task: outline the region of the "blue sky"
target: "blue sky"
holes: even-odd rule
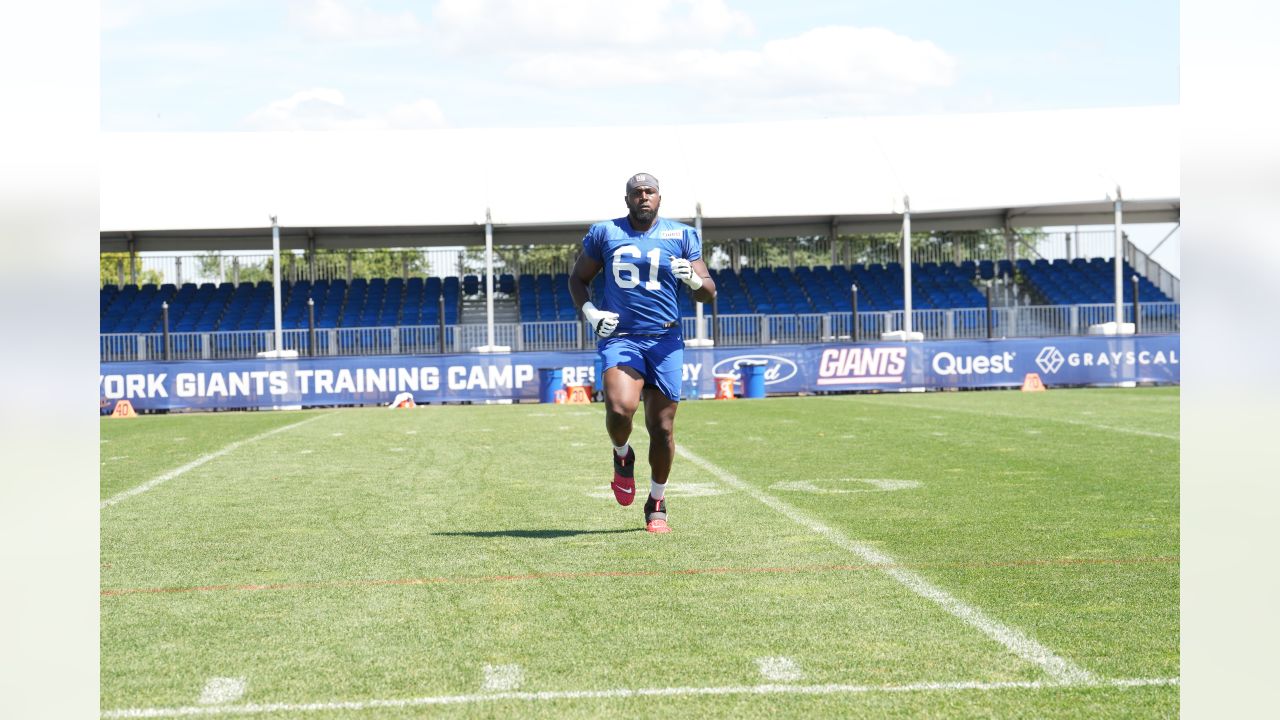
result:
[[[1172,0],[1117,0],[948,2],[941,0],[651,0],[646,3],[581,0],[102,0],[101,125],[107,131],[243,131],[596,126],[766,121],[864,115],[909,115],[1179,104],[1179,5]],[[1138,247],[1152,249],[1172,230],[1170,224],[1126,227]],[[1177,231],[1154,257],[1179,274],[1180,236]]]
[[[906,2],[872,1],[654,0],[643,4],[592,0],[439,0],[433,3],[392,0],[103,0],[101,62],[102,128],[111,131],[197,131],[456,127],[515,127],[749,121],[877,114],[919,114],[1178,104],[1178,6],[1176,2]]]

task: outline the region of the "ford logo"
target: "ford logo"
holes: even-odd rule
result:
[[[797,365],[789,359],[780,356],[757,354],[735,356],[721,360],[715,364],[712,370],[713,374],[730,374],[739,379],[741,374],[739,369],[744,362],[756,363],[761,362],[766,363],[765,372],[765,381],[766,385],[784,382],[795,376],[798,371]]]

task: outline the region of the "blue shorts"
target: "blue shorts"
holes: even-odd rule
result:
[[[652,385],[674,402],[679,402],[681,398],[684,341],[681,332],[672,332],[658,336],[646,336],[634,335],[604,338],[598,341],[598,350],[604,362],[602,372],[612,367],[623,366],[634,368],[643,376],[646,385]]]

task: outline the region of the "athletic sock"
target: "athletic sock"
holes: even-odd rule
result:
[[[662,501],[665,490],[665,483],[660,484],[656,482],[656,480],[651,479],[651,483],[650,496],[656,500]]]
[[[620,458],[625,458],[627,455],[630,449],[629,443],[625,443],[620,446],[614,446],[614,451],[616,456]]]

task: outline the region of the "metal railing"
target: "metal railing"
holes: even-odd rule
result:
[[[1145,277],[1169,297],[1175,301],[1180,302],[1180,279],[1171,273],[1147,254],[1126,240],[1125,245],[1125,259],[1139,275]]]
[[[957,264],[965,260],[1110,258],[1114,256],[1114,233],[1110,230],[1061,231],[1047,232],[1022,230],[1007,236],[997,233],[914,233],[912,252],[915,263]],[[480,273],[465,246],[452,247],[321,251],[311,254],[296,249],[281,252],[282,278],[287,281],[386,277],[446,277]],[[872,238],[842,235],[834,240],[826,237],[783,239],[741,239],[707,242],[704,249],[706,264],[717,270],[729,267],[754,267],[847,266],[901,261],[901,242],[890,238]],[[232,283],[253,282],[271,277],[271,253],[214,253],[171,255],[144,252],[136,255],[132,267],[127,253],[114,253],[105,258],[104,281],[120,285],[139,283]],[[578,242],[555,246],[561,251],[544,258],[526,257],[517,250],[494,248],[497,273],[568,273]],[[1163,290],[1169,281],[1158,277],[1163,268],[1147,270],[1145,261],[1126,248],[1126,258]]]
[[[436,354],[442,351],[439,325],[419,326],[343,328],[316,328],[314,350],[310,346],[308,329],[283,330],[284,349],[295,349],[303,356]],[[742,314],[717,316],[719,346],[738,346],[845,341],[852,337],[851,312],[839,312],[787,315]],[[1090,325],[1114,321],[1112,304],[1004,307],[992,309],[992,337],[1003,338],[1086,334]],[[169,360],[215,360],[249,358],[274,349],[273,330],[169,333]],[[495,324],[495,344],[509,346],[514,351],[567,351],[594,347],[594,338],[580,321],[572,320]],[[912,326],[929,340],[987,338],[986,308],[913,310]],[[100,362],[161,360],[166,358],[163,333],[100,334]],[[1142,303],[1139,331],[1145,334],[1167,334],[1180,332],[1180,303]],[[858,312],[859,339],[874,342],[882,333],[903,329],[904,314],[901,310]],[[446,325],[443,352],[465,353],[488,342],[485,324]],[[696,318],[684,318],[681,326],[686,338],[696,337]],[[716,337],[709,312],[704,318],[706,338]],[[1124,305],[1124,322],[1133,322],[1133,305]]]

